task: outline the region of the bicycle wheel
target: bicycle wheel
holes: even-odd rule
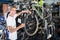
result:
[[[27,35],[32,36],[36,34],[38,30],[38,19],[36,15],[29,15],[25,18],[26,26],[25,28],[24,28]]]

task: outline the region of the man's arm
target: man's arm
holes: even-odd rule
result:
[[[28,10],[24,10],[26,11],[22,11],[18,13],[17,12],[17,16],[21,15],[23,13],[27,13],[31,14],[32,13]]]
[[[9,33],[10,32],[12,33],[20,29],[21,28],[25,27],[25,24],[24,23],[19,26],[15,28],[11,27],[13,26],[8,26]]]

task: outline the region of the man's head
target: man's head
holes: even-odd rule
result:
[[[16,14],[16,7],[15,6],[11,6],[10,9],[10,14],[12,15]]]
[[[2,7],[3,13],[6,13],[8,10],[8,4],[4,3],[3,2]]]

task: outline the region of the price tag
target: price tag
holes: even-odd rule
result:
[[[18,19],[18,23],[21,23],[21,19],[19,17]]]

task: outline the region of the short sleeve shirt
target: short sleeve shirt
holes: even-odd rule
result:
[[[7,22],[7,27],[12,26],[14,28],[16,28],[16,23],[15,19],[17,15],[16,13],[13,17],[12,17],[8,15]],[[12,33],[9,32],[9,39],[17,39],[17,31],[16,31]]]

